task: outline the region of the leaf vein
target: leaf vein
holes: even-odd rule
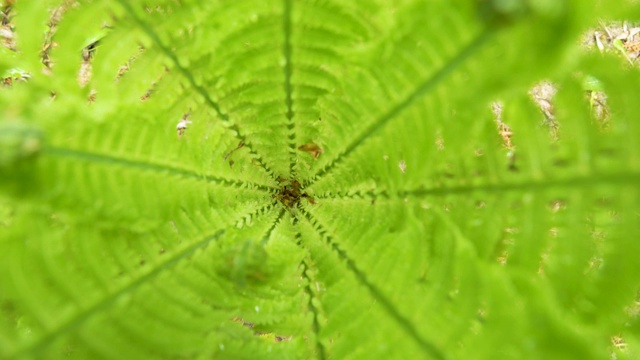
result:
[[[341,249],[328,232],[324,226],[307,211],[302,210],[306,219],[324,239],[326,244],[334,251],[343,262],[348,270],[352,273],[361,285],[363,285],[382,307],[386,312],[423,350],[434,358],[443,360],[447,358],[443,352],[437,348],[435,344],[421,336],[414,324],[410,322],[382,292],[376,285],[372,284],[345,251]]]
[[[337,154],[335,158],[327,163],[326,165],[304,182],[303,186],[308,187],[329,173],[338,165],[369,138],[385,126],[388,122],[396,117],[420,98],[427,94],[456,69],[484,45],[490,37],[492,32],[487,30],[481,33],[468,44],[443,67],[437,71],[424,81],[410,94],[362,131],[343,151]]]
[[[151,271],[138,278],[115,292],[107,295],[104,299],[84,309],[70,319],[59,326],[51,330],[44,336],[13,354],[8,356],[18,358],[28,354],[36,355],[42,352],[53,342],[61,336],[74,330],[94,315],[111,306],[122,296],[135,290],[139,287],[157,276],[164,271],[173,267],[182,260],[195,253],[198,249],[206,247],[210,243],[220,238],[225,232],[225,230],[218,230],[217,232],[186,248],[168,260],[160,264]]]
[[[292,0],[284,0],[283,26],[284,36],[283,52],[285,60],[284,69],[285,82],[284,87],[285,95],[287,126],[289,133],[289,148],[290,158],[289,167],[290,177],[295,177],[295,171],[294,166],[296,162],[296,156],[297,156],[295,143],[296,135],[293,107],[292,88],[291,80],[292,74],[292,46],[291,42],[292,30]]]
[[[168,48],[150,26],[137,16],[130,4],[125,0],[117,0],[126,11],[132,19],[136,22],[158,47],[170,60],[193,89],[202,96],[207,105],[211,107],[222,121],[232,130],[239,141],[243,142],[259,166],[273,178],[276,179],[273,170],[266,164],[262,158],[252,146],[250,141],[247,140],[246,136],[242,134],[237,124],[231,121],[229,115],[222,111],[219,104],[211,98],[205,89],[201,86],[197,84],[193,75],[188,69],[181,65],[175,53]]]
[[[441,188],[423,188],[404,190],[391,193],[386,190],[381,190],[359,191],[351,193],[329,193],[313,196],[317,200],[327,199],[332,200],[342,199],[363,200],[375,200],[379,199],[390,200],[396,200],[408,198],[415,198],[438,197],[454,195],[463,195],[473,193],[491,193],[500,194],[510,192],[515,192],[532,191],[536,192],[556,188],[587,188],[605,185],[621,185],[636,184],[640,183],[640,173],[631,172],[629,173],[621,173],[601,174],[597,176],[589,176],[573,177],[562,179],[554,179],[547,181],[531,181],[519,183],[471,185],[467,185]]]
[[[165,271],[169,270],[175,266],[182,260],[196,253],[197,250],[207,247],[211,243],[222,237],[227,231],[223,229],[219,229],[214,233],[203,238],[203,240],[195,242],[146,273],[122,287],[118,290],[108,294],[101,300],[81,310],[74,316],[60,325],[50,330],[42,337],[16,350],[15,353],[9,355],[8,358],[19,358],[27,356],[32,357],[41,353],[60,337],[72,331],[80,326],[94,315],[111,306],[122,296],[134,291],[144,284],[147,283]],[[249,213],[250,217],[262,214],[273,205],[269,204]]]
[[[326,351],[324,346],[320,340],[319,335],[320,331],[319,316],[319,310],[313,303],[313,299],[317,297],[311,286],[313,282],[312,278],[309,276],[308,272],[310,267],[308,264],[308,259],[303,259],[300,264],[302,268],[302,276],[307,283],[304,288],[304,292],[308,295],[309,299],[307,306],[309,310],[313,315],[312,330],[314,334],[315,338],[315,346],[317,354],[319,360],[324,360],[327,358]],[[297,233],[297,237],[301,236]]]
[[[137,160],[133,160],[112,156],[65,148],[53,146],[47,146],[43,151],[43,153],[58,157],[71,158],[77,159],[93,163],[127,167],[142,170],[167,173],[171,175],[213,183],[230,187],[243,188],[248,187],[268,192],[271,192],[274,188],[264,185],[243,181],[232,180],[205,174],[200,174],[192,170],[176,167],[169,165]]]

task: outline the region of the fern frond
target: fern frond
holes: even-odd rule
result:
[[[607,55],[593,54],[580,48],[578,38],[600,18],[638,19],[640,7],[632,2],[514,0],[416,1],[325,0],[239,1],[18,0],[4,3],[0,56],[0,359],[104,358],[391,359],[570,359],[635,358],[640,351],[638,255],[640,251],[640,155],[637,94],[640,72]],[[585,82],[597,82],[601,101],[597,110]],[[542,84],[554,90],[546,97],[539,94]]]

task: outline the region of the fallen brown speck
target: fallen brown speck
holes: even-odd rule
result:
[[[324,152],[324,150],[316,144],[311,142],[311,143],[304,144],[298,147],[299,150],[307,152],[312,155],[314,159],[318,159],[320,155]]]

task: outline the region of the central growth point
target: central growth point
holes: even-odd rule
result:
[[[301,185],[299,181],[294,179],[288,179],[280,178],[279,181],[281,185],[280,189],[274,195],[275,198],[286,207],[291,208],[297,207],[300,202],[301,198],[306,198],[311,204],[315,204],[314,199],[306,193],[301,192]]]

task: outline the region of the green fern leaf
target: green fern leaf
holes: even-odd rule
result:
[[[640,126],[637,121],[640,72],[619,59],[587,52],[578,45],[581,34],[602,19],[638,19],[640,7],[635,1],[564,0],[352,1],[323,0],[239,1],[16,0],[2,4],[0,116],[0,359],[307,359],[570,359],[637,358],[640,353],[640,261]],[[606,94],[606,104],[594,97],[596,91]]]

